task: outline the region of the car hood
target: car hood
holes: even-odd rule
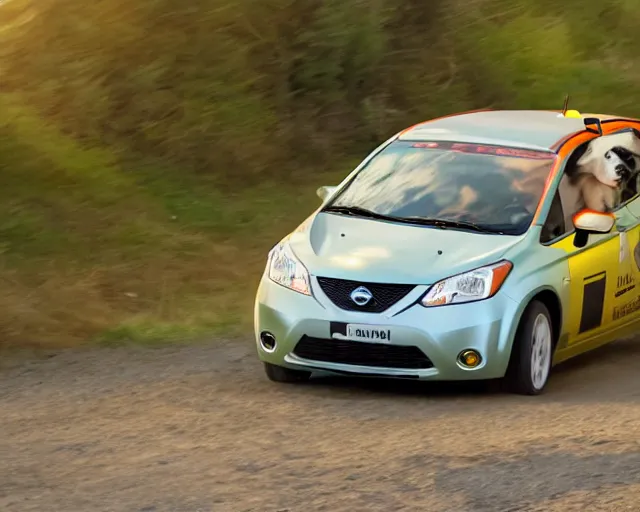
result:
[[[312,275],[368,282],[391,282],[401,284],[430,284],[449,276],[498,261],[506,251],[521,241],[523,237],[485,234],[449,229],[401,224],[327,213],[318,213],[301,229],[294,232],[289,239],[292,250]]]

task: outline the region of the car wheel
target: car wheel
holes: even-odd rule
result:
[[[288,383],[295,382],[303,382],[308,380],[311,376],[311,372],[296,370],[291,369],[265,362],[264,365],[266,374],[271,381]]]
[[[505,378],[508,390],[513,393],[524,395],[537,395],[543,392],[548,380],[551,368],[554,344],[554,336],[550,314],[546,306],[538,301],[533,301],[527,308],[520,322],[515,338],[508,370]]]

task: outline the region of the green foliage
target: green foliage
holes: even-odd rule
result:
[[[0,339],[22,342],[49,339],[77,341],[97,336],[109,344],[124,338],[140,340],[199,335],[205,331],[250,327],[253,295],[269,247],[308,215],[316,201],[314,188],[340,180],[375,145],[402,128],[428,118],[472,108],[561,108],[565,92],[572,93],[571,107],[584,111],[640,116],[635,90],[640,78],[635,42],[640,10],[636,0],[429,0],[135,0],[8,0],[0,4]]]
[[[558,108],[566,91],[576,94],[576,100],[606,110],[636,108],[623,97],[635,86],[635,73],[628,72],[635,55],[634,40],[639,13],[633,2],[620,0],[607,3],[579,0],[560,3],[547,0],[440,0],[426,3],[416,0],[199,0],[180,3],[168,0],[81,2],[74,0],[42,0],[33,5],[35,19],[14,32],[5,45],[5,89],[23,94],[28,102],[81,142],[104,144],[135,154],[152,155],[187,171],[211,175],[225,185],[241,174],[243,183],[262,181],[266,169],[278,169],[285,175],[310,158],[319,163],[335,160],[336,154],[359,153],[393,131],[418,120],[459,109],[490,106]]]

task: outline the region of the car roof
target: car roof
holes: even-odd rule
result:
[[[399,135],[399,140],[434,141],[451,141],[469,143],[490,144],[534,150],[551,151],[553,146],[561,140],[585,129],[584,118],[565,117],[558,111],[530,110],[486,110],[457,114],[424,122],[407,129]],[[607,116],[598,116],[604,120]]]

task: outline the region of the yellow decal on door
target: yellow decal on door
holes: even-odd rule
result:
[[[607,282],[607,271],[585,277],[583,281],[583,297],[581,314],[578,335],[602,326],[603,318],[606,286]]]
[[[631,320],[632,315],[637,315],[640,311],[640,241],[639,239],[640,231],[639,227],[621,234],[621,255],[624,238],[625,252],[626,254],[624,260],[620,262],[613,312],[613,321],[618,322],[625,323]]]

